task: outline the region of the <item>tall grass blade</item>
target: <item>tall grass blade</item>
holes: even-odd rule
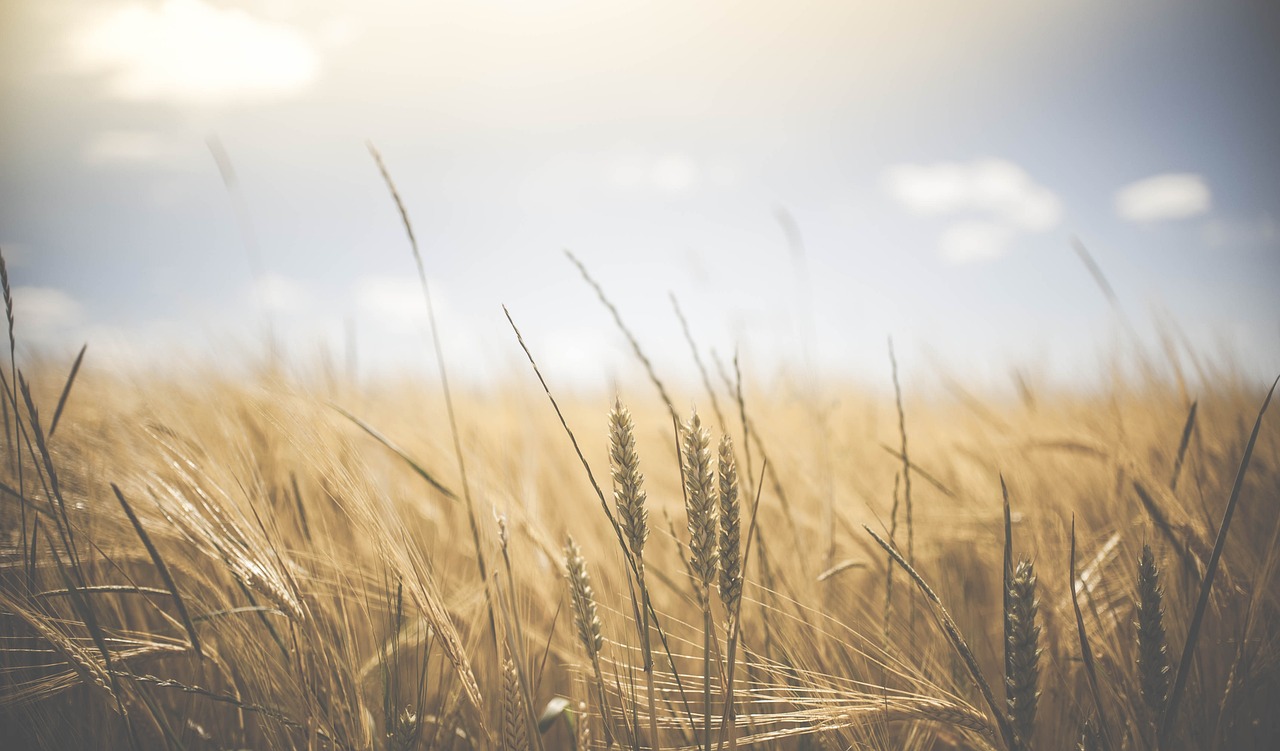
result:
[[[49,431],[49,437],[52,438],[58,425],[71,390],[82,363],[83,358],[87,349],[87,343],[84,344],[76,357],[59,398],[51,423]]]
[[[111,483],[111,487],[117,499],[151,558],[166,588],[172,596],[180,618],[186,630],[193,649],[199,659],[204,658],[199,638],[184,601],[172,577],[168,567],[121,491],[115,483]]]

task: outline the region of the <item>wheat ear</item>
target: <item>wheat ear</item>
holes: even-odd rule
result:
[[[648,514],[646,504],[647,496],[642,484],[644,480],[634,437],[634,426],[630,411],[616,398],[615,404],[609,415],[610,437],[610,454],[614,492],[614,498],[619,520],[628,545],[639,566],[648,533]]]
[[[1009,582],[1007,597],[1006,624],[1007,641],[1005,646],[1007,672],[1005,680],[1008,710],[1015,737],[1015,751],[1024,751],[1030,747],[1038,698],[1039,651],[1038,644],[1040,628],[1036,623],[1038,604],[1035,593],[1037,580],[1032,563],[1024,560],[1019,562]]]
[[[718,455],[719,504],[720,518],[719,543],[719,593],[727,613],[735,613],[742,594],[743,580],[741,564],[739,486],[732,440],[726,433],[720,441]]]
[[[653,660],[649,629],[648,593],[644,570],[643,550],[648,534],[648,520],[647,501],[634,434],[634,426],[630,412],[621,402],[617,397],[609,416],[611,469],[614,483],[614,499],[622,532],[635,559],[637,587],[639,592],[638,608],[642,614],[637,623],[640,633],[643,656],[643,670],[646,676],[650,743],[652,748],[658,748]]]
[[[578,546],[572,537],[567,537],[564,551],[565,557],[566,577],[569,585],[578,636],[591,662],[595,676],[606,742],[610,747],[612,743],[608,705],[604,691],[604,683],[599,656],[604,643],[601,624],[585,561]]]
[[[1144,544],[1138,564],[1138,575],[1137,582],[1139,599],[1136,625],[1138,649],[1137,665],[1139,674],[1141,694],[1157,724],[1161,721],[1167,704],[1170,684],[1170,670],[1168,661],[1166,637],[1163,622],[1163,593],[1159,583],[1159,572],[1150,546]]]
[[[695,411],[685,427],[682,448],[686,507],[690,537],[690,568],[696,580],[696,588],[704,622],[704,638],[703,651],[704,749],[711,750],[711,654],[713,626],[709,591],[718,569],[717,530],[718,525],[715,482],[711,465],[710,435]]]
[[[519,677],[514,663],[509,657],[503,660],[503,719],[501,731],[502,751],[527,751],[530,747],[526,720],[524,716],[524,701],[521,690]]]
[[[717,510],[711,456],[709,431],[703,427],[700,419],[695,410],[685,427],[683,449],[686,475],[684,479],[687,495],[688,530],[690,535],[690,564],[704,597],[715,579],[718,565],[717,536]]]

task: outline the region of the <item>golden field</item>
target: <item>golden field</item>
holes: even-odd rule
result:
[[[696,383],[654,389],[642,365],[617,396],[630,410],[624,418],[612,393],[565,392],[553,406],[530,368],[528,381],[444,397],[437,383],[360,384],[266,367],[252,377],[128,375],[94,369],[91,354],[73,383],[47,359],[7,372],[0,530],[0,717],[12,748],[363,748],[410,749],[729,748],[1266,749],[1280,736],[1280,592],[1275,579],[1280,528],[1280,430],[1260,411],[1266,391],[1221,372],[1153,368],[1083,393],[1023,382],[1015,397],[982,397],[954,385],[925,397],[865,392],[834,382],[741,384],[731,366]],[[1144,545],[1155,568],[1138,580]]]

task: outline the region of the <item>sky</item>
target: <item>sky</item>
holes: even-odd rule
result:
[[[89,362],[136,365],[260,358],[267,335],[296,363],[327,356],[363,375],[434,369],[423,299],[407,237],[366,144],[380,150],[414,223],[451,371],[480,384],[527,373],[501,307],[507,305],[544,369],[558,382],[597,386],[636,370],[625,340],[564,253],[570,249],[596,277],[662,372],[688,377],[693,362],[670,300],[677,299],[703,353],[740,354],[752,373],[806,374],[884,384],[890,336],[909,379],[942,372],[976,385],[1008,384],[1016,370],[1068,384],[1094,379],[1107,352],[1170,330],[1206,361],[1233,355],[1246,375],[1262,381],[1280,371],[1280,11],[1265,3],[980,0],[968,3],[490,0],[449,2],[0,0],[0,246],[10,269],[22,346],[68,360],[87,341]],[[1119,301],[1113,309],[1072,245],[1079,238]]]

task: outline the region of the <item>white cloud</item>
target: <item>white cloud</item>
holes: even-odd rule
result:
[[[945,230],[939,241],[939,250],[943,259],[951,263],[958,264],[990,260],[1004,256],[1017,231],[1008,225],[990,221],[962,221],[952,225]]]
[[[1115,210],[1120,217],[1135,222],[1151,222],[1187,218],[1208,212],[1211,205],[1211,193],[1203,177],[1192,173],[1167,173],[1146,178],[1129,184],[1120,189],[1115,196]]]
[[[43,340],[78,325],[82,319],[82,312],[79,303],[66,293],[58,289],[49,287],[19,286],[12,289],[16,333],[21,338],[29,337],[34,340]]]
[[[290,27],[261,20],[238,8],[222,8],[197,0],[167,0],[157,7],[137,2],[95,17],[71,37],[71,60],[82,71],[105,75],[109,95],[125,100],[159,100],[199,104],[217,104],[268,99],[296,93],[316,79],[319,69],[319,57],[306,38]]]
[[[426,310],[421,283],[417,278],[409,276],[366,276],[357,280],[354,290],[354,300],[359,311],[371,317],[380,325],[398,328],[419,324],[426,321]]]
[[[939,252],[946,261],[961,263],[993,259],[1004,255],[1019,232],[1045,232],[1060,225],[1063,212],[1061,201],[1050,189],[1036,183],[1019,165],[1000,159],[983,159],[970,162],[944,162],[925,165],[901,164],[888,167],[883,174],[883,185],[888,194],[913,213],[925,216],[947,217],[977,215],[982,219],[968,219],[951,225],[940,237]]]
[[[256,302],[268,311],[276,313],[297,313],[303,311],[309,304],[310,296],[303,284],[296,280],[273,274],[268,274],[255,281],[253,288],[253,295]]]
[[[913,212],[924,215],[943,216],[964,213],[980,213],[989,215],[995,220],[1029,231],[1044,231],[1054,228],[1061,220],[1061,203],[1052,191],[1035,183],[1021,167],[1006,160],[984,159],[967,163],[947,162],[928,165],[903,164],[892,166],[885,171],[884,182],[888,193]]]

